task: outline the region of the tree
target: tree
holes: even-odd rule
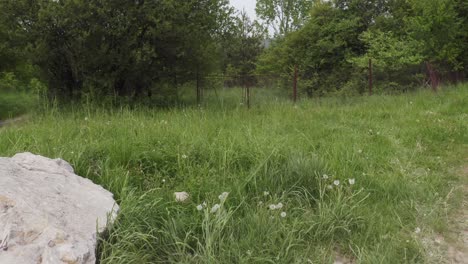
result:
[[[253,74],[256,67],[256,62],[263,49],[263,42],[265,34],[265,30],[260,25],[257,21],[252,21],[248,16],[245,10],[242,10],[235,19],[230,38],[224,44],[226,55],[226,59],[225,70],[228,75],[241,76],[245,77]]]
[[[312,0],[257,0],[256,7],[256,12],[259,18],[264,21],[266,25],[274,30],[274,34],[278,36],[283,36],[290,32],[297,30],[306,22],[311,7],[314,1]]]
[[[288,35],[282,40],[277,43],[260,58],[259,64],[259,70],[272,70],[278,74],[285,76],[291,76],[292,69],[296,64],[299,68],[300,76],[300,88],[310,96],[322,95],[339,89],[347,82],[352,75],[351,64],[347,62],[346,58],[360,53],[364,49],[362,44],[359,39],[360,29],[359,17],[346,15],[342,10],[335,8],[332,3],[319,1],[313,5],[308,22],[299,30]]]

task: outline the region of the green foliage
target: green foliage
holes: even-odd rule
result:
[[[258,71],[279,73],[290,79],[294,65],[300,66],[300,85],[303,92],[310,96],[318,96],[326,94],[352,94],[365,92],[366,88],[369,59],[373,60],[377,91],[392,92],[414,89],[426,84],[425,62],[435,65],[437,75],[465,72],[468,68],[466,63],[467,41],[466,24],[466,5],[458,1],[448,0],[423,1],[417,0],[408,1],[404,0],[385,1],[381,0],[337,0],[333,1],[315,1],[305,25],[298,30],[286,35],[284,39],[278,39],[275,44],[261,56],[258,62]]]
[[[426,60],[433,62],[446,63],[457,70],[464,67],[458,59],[462,50],[466,48],[466,43],[459,43],[459,35],[464,33],[461,29],[461,17],[458,17],[455,8],[454,0],[445,0],[423,1],[411,0],[410,2],[414,15],[406,17],[406,22],[410,37],[422,43],[421,48],[421,52]]]
[[[173,87],[195,78],[195,67],[198,72],[207,73],[214,69],[219,56],[216,39],[221,36],[230,20],[231,9],[226,0],[180,1],[43,1],[30,3],[26,0],[8,1],[0,3],[0,10],[5,16],[4,25],[10,30],[26,37],[28,46],[34,47],[30,54],[35,64],[39,65],[43,75],[48,82],[49,95],[72,99],[79,98],[85,93],[95,97],[106,95],[132,96],[137,97],[158,93],[159,85],[171,83]]]
[[[332,3],[324,2],[318,2],[313,7],[309,21],[303,28],[286,36],[285,40],[281,40],[259,60],[259,70],[272,70],[285,76],[291,76],[294,65],[298,65],[300,74],[300,82],[303,92],[310,96],[319,96],[340,89],[341,86],[346,83],[351,72],[351,64],[346,61],[347,58],[359,53],[363,48],[363,44],[359,42],[360,26],[359,18],[347,16],[341,11],[333,7]]]
[[[265,31],[257,21],[253,21],[250,19],[245,11],[241,11],[234,20],[233,27],[229,32],[229,36],[225,38],[222,45],[224,53],[226,57],[224,61],[226,64],[224,70],[228,75],[241,76],[245,76],[252,75],[256,67],[257,58],[263,50],[263,40],[265,35]]]
[[[362,68],[367,68],[369,59],[373,59],[373,64],[377,67],[388,70],[395,70],[404,69],[409,66],[414,65],[418,65],[422,63],[424,59],[423,55],[421,53],[422,45],[418,42],[412,39],[402,40],[397,37],[391,32],[385,33],[378,30],[374,31],[367,31],[362,34],[362,41],[369,47],[366,54],[360,57],[353,58],[350,60]]]
[[[257,0],[256,5],[256,12],[259,18],[269,27],[273,28],[275,36],[283,36],[300,28],[307,20],[309,11],[314,1],[312,0]]]

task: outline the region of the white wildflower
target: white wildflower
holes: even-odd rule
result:
[[[355,183],[355,179],[353,178],[354,179],[349,179],[348,181],[350,185],[354,185]]]
[[[188,200],[190,196],[187,192],[176,192],[174,193],[176,201],[179,202],[184,202]]]
[[[271,210],[276,210],[277,209],[276,206],[277,205],[271,204],[269,206],[270,211]]]
[[[215,204],[212,208],[210,212],[212,213],[216,213],[220,208],[220,205],[219,204]]]
[[[335,180],[333,183],[334,185],[339,186],[340,182],[339,180]]]
[[[223,192],[222,194],[218,196],[219,200],[224,201],[225,201],[229,194],[228,192]]]
[[[321,177],[326,180],[330,177],[326,174],[325,174]]]
[[[281,202],[276,205],[276,209],[280,209],[283,208],[283,204]]]
[[[286,212],[283,212],[280,214],[282,218],[285,218],[287,216]]]
[[[199,211],[203,210],[203,205],[201,204],[199,205],[198,206],[197,204],[196,209]]]

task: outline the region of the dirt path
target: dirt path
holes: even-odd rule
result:
[[[19,122],[23,120],[24,120],[25,117],[23,116],[22,116],[15,118],[11,119],[3,120],[5,121],[0,120],[0,128],[4,126]]]
[[[448,263],[455,263],[468,264],[468,188],[467,184],[468,174],[468,165],[466,165],[460,169],[460,176],[463,178],[462,181],[464,185],[463,187],[463,198],[462,207],[460,211],[456,216],[453,221],[453,227],[451,231],[456,241],[451,241],[447,243],[447,251]]]

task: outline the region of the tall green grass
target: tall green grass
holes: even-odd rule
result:
[[[0,155],[7,156],[26,151],[71,161],[78,174],[89,178],[113,192],[121,207],[119,217],[101,244],[101,263],[331,263],[337,254],[360,263],[425,263],[433,261],[421,242],[426,233],[444,232],[451,209],[456,208],[461,181],[454,171],[468,156],[468,86],[461,86],[436,94],[425,92],[405,95],[305,100],[296,105],[273,96],[260,100],[249,110],[242,104],[237,90],[219,91],[219,99],[199,107],[159,110],[122,108],[105,110],[87,106],[67,111],[52,109],[36,116],[28,124],[0,129]],[[191,200],[184,203],[176,203],[173,192],[188,191]],[[219,197],[224,191],[229,193],[226,199]],[[216,203],[220,208],[212,213]],[[418,227],[422,232],[413,232]]]

